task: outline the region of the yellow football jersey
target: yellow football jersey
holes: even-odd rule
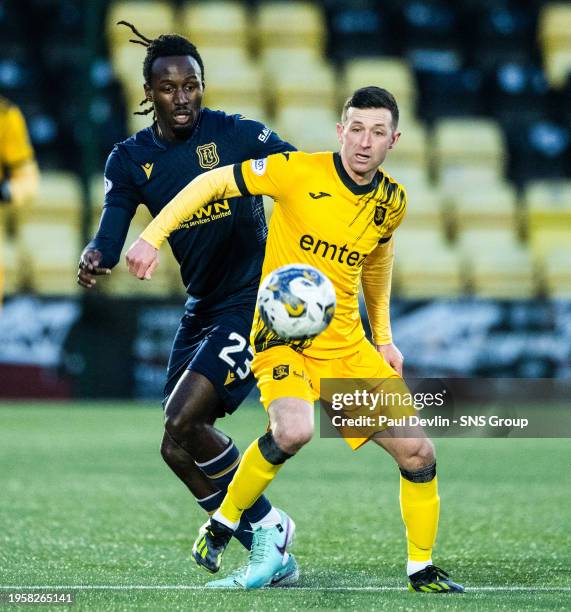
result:
[[[272,155],[265,159],[247,161],[234,168],[234,177],[241,193],[264,194],[274,197],[275,205],[270,224],[262,276],[283,265],[294,263],[308,264],[322,271],[332,282],[336,290],[337,305],[334,317],[328,328],[315,339],[287,344],[315,359],[337,358],[352,353],[365,335],[359,312],[358,299],[359,282],[365,259],[382,243],[388,240],[401,222],[406,208],[406,193],[403,187],[382,171],[378,171],[370,185],[357,185],[345,171],[339,153],[314,153],[291,152]],[[256,352],[284,342],[266,327],[256,311],[251,339]]]
[[[7,100],[0,97],[0,181],[4,176],[5,168],[12,169],[24,163],[34,159],[34,153],[30,143],[24,119],[19,109]]]

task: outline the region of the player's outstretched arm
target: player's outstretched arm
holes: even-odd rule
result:
[[[138,240],[131,246],[126,255],[126,260],[129,272],[138,278],[149,280],[158,264],[158,251],[167,237],[187,220],[201,207],[213,201],[242,195],[234,177],[233,166],[226,166],[205,173],[195,178],[172,199],[145,229]]]

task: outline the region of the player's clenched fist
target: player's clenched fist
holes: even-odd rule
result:
[[[139,237],[133,244],[126,253],[126,262],[130,273],[142,280],[150,280],[154,271],[159,263],[158,250]]]

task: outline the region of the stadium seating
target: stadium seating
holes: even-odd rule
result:
[[[237,47],[248,48],[250,41],[250,16],[243,2],[228,0],[218,0],[214,2],[205,1],[195,2],[186,2],[182,7],[180,16],[181,34],[188,37],[197,47],[202,55],[204,47]]]
[[[28,268],[27,272],[30,276],[30,286],[36,293],[51,295],[76,293],[78,288],[76,281],[77,266],[80,251],[79,234],[76,227],[72,225],[46,222],[28,221],[20,229],[18,243],[22,250],[20,262]]]
[[[517,240],[512,228],[500,228],[490,227],[486,229],[474,229],[464,231],[460,237],[459,247],[463,260],[471,291],[479,297],[494,298],[532,298],[538,293],[537,276],[532,257],[528,249]]]
[[[150,39],[157,37],[162,34],[172,32],[175,27],[175,14],[173,6],[170,2],[159,0],[150,0],[142,2],[138,0],[120,0],[112,3],[108,12],[106,22],[106,34],[112,48],[128,43],[130,38],[136,38],[128,27],[116,25],[118,21],[124,20],[135,25],[140,33]]]
[[[80,228],[82,205],[82,197],[80,184],[76,175],[68,172],[52,171],[43,171],[41,175],[38,195],[33,204],[24,208],[16,210],[19,223],[39,222],[56,223],[71,226],[76,232]]]
[[[543,278],[544,289],[549,297],[556,298],[571,299],[571,249],[568,244],[566,248],[560,248],[552,250],[545,255],[540,261]]]
[[[471,189],[459,189],[450,196],[449,201],[451,208],[450,212],[454,219],[456,232],[460,234],[471,229],[506,228],[514,237],[520,234],[519,226],[520,222],[517,207],[517,199],[515,189],[507,183],[499,183],[492,185],[484,185]]]
[[[325,46],[325,25],[322,13],[317,3],[292,0],[288,2],[261,2],[258,6],[256,25],[257,44],[260,51],[274,47],[289,49],[294,49],[300,47],[309,47],[322,53]]]
[[[333,68],[329,65],[313,50],[305,48],[288,50],[278,49],[271,49],[262,54],[260,62],[263,68],[264,80],[264,87],[271,114],[277,114],[287,106],[308,107],[316,107],[331,111],[336,111],[338,106],[336,97],[337,89],[337,83]]]
[[[394,274],[393,279],[395,294],[401,297],[413,299],[422,299],[434,297],[455,297],[463,294],[465,289],[460,259],[456,250],[445,243],[440,232],[434,229],[416,229],[406,226],[406,224],[395,233],[396,242],[395,246],[396,252]]]
[[[494,182],[502,177],[505,160],[505,154],[502,134],[498,126],[494,121],[478,118],[442,119],[435,124],[433,139],[433,153],[434,171],[445,190],[457,189],[461,186],[465,187],[467,182],[473,183]]]
[[[275,120],[275,128],[281,137],[292,143],[300,150],[309,152],[324,151],[334,151],[338,149],[338,142],[335,128],[335,124],[338,118],[333,112],[318,106],[311,108],[300,106],[288,106],[280,111]]]

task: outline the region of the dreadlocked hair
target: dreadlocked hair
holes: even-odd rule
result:
[[[202,59],[196,47],[189,40],[182,36],[175,34],[164,34],[154,39],[150,39],[139,32],[133,24],[125,21],[119,21],[116,25],[124,25],[131,29],[134,35],[138,37],[137,39],[129,39],[129,41],[143,46],[147,48],[145,59],[143,65],[143,74],[146,85],[150,85],[151,80],[152,66],[154,62],[157,58],[171,56],[189,56],[196,60],[201,70],[202,78],[204,81],[204,67]],[[144,110],[133,113],[139,115],[147,115],[153,111],[153,106]],[[151,101],[145,98],[140,102],[139,107],[151,103]]]

